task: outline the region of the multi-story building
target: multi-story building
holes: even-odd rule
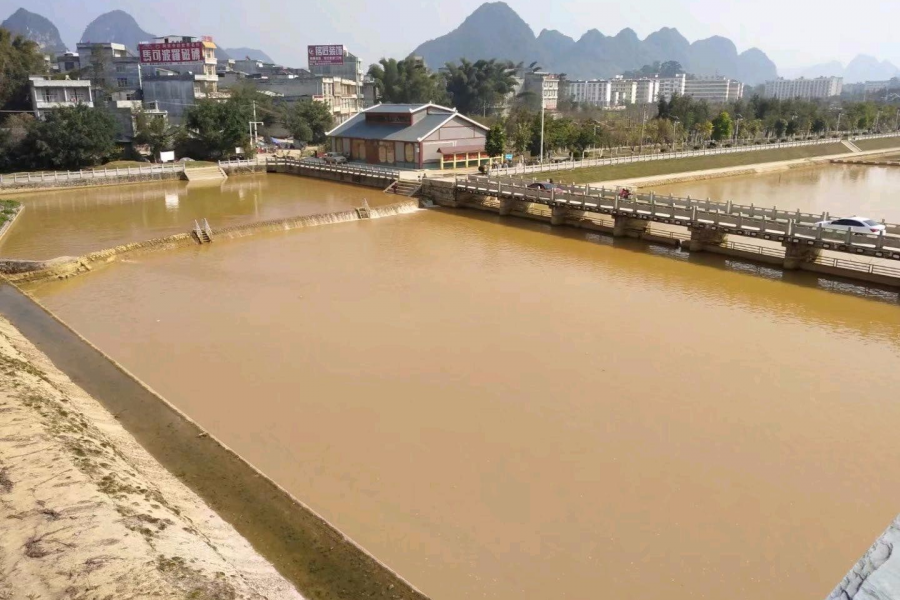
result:
[[[90,78],[97,101],[139,100],[141,96],[141,76],[140,59],[129,51],[125,45],[116,43],[77,43],[80,67],[86,70],[84,76]]]
[[[64,107],[73,107],[81,104],[94,107],[91,83],[89,80],[72,80],[67,78],[60,80],[52,80],[39,76],[31,76],[29,80],[33,111],[36,118],[42,119],[47,112]]]
[[[698,100],[705,100],[712,104],[720,104],[737,100],[743,96],[743,83],[723,77],[708,77],[704,78],[687,79],[685,83],[685,90],[684,94]]]
[[[635,104],[637,97],[637,81],[632,79],[626,79],[621,76],[617,76],[610,81],[611,87],[611,104],[618,105]]]
[[[840,96],[843,88],[843,77],[820,77],[812,79],[807,79],[801,78],[791,80],[780,78],[765,82],[765,96],[780,99],[819,99]]]
[[[660,90],[660,83],[658,78],[654,77],[642,78],[636,80],[635,97],[635,104],[651,104],[658,101]]]
[[[332,46],[309,46],[308,51],[309,60],[308,69],[312,75],[352,81],[356,83],[357,97],[357,105],[361,111],[367,103],[364,96],[365,84],[364,80],[366,71],[362,61],[355,55],[350,52],[342,45],[334,45]],[[321,55],[326,51],[330,53],[327,55]]]
[[[661,97],[667,101],[670,101],[674,95],[685,96],[686,74],[679,74],[672,77],[659,77],[659,86],[658,97]]]
[[[144,103],[138,100],[129,101],[125,100],[112,101],[107,104],[106,109],[117,122],[117,143],[131,143],[137,132],[137,117],[141,113],[152,119],[160,118],[168,121],[168,115],[166,111],[160,110],[155,103]]]
[[[559,75],[540,71],[534,72],[526,72],[524,75],[524,82],[523,91],[533,93],[541,99],[543,107],[547,110],[552,111],[557,110],[560,90],[560,79]]]
[[[66,52],[65,53],[57,55],[56,60],[56,70],[61,73],[65,73],[80,69],[80,59],[78,53]]]
[[[563,85],[561,92],[562,97],[581,104],[588,104],[593,106],[606,107],[610,106],[611,102],[611,85],[609,80],[593,79],[595,80],[566,80]]]
[[[186,110],[200,99],[228,97],[218,91],[217,60],[215,56],[216,45],[210,37],[199,38],[187,36],[165,36],[139,45],[139,53],[143,84],[143,96],[145,101],[156,103],[160,110],[167,112],[170,121],[176,124],[180,123]]]
[[[362,95],[355,80],[336,77],[311,75],[304,77],[297,76],[262,78],[258,79],[250,78],[246,80],[253,83],[258,90],[271,93],[276,96],[283,98],[283,102],[295,102],[301,100],[311,100],[325,103],[329,108],[336,124],[342,123],[358,113],[364,108],[359,102]]]

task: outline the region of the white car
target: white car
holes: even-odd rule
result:
[[[818,222],[816,225],[826,229],[838,231],[850,231],[855,234],[879,234],[885,231],[885,226],[873,220],[862,217],[850,217]]]
[[[347,163],[347,158],[343,154],[336,152],[328,152],[323,156],[323,160],[327,163],[332,164],[342,164]]]

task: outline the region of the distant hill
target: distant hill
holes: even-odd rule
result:
[[[20,7],[16,12],[0,24],[1,27],[35,42],[39,45],[44,52],[54,54],[66,52],[66,47],[61,38],[57,27],[48,19],[42,16],[28,11]]]
[[[844,78],[844,83],[857,83],[867,81],[883,81],[900,76],[900,68],[886,60],[880,61],[874,57],[866,55],[858,55],[845,67],[842,63],[835,61],[800,68],[786,69],[781,72],[782,76],[789,78],[805,77],[812,78],[826,76],[838,76]]]
[[[251,48],[240,47],[238,48],[227,48],[226,51],[230,58],[237,60],[241,60],[249,57],[250,59],[268,63],[274,63],[274,61],[264,52],[260,50]]]
[[[632,29],[625,29],[614,36],[607,36],[593,28],[576,41],[556,31],[543,31],[536,37],[528,24],[504,2],[485,3],[477,9],[455,30],[441,37],[422,44],[411,53],[422,56],[430,67],[435,68],[460,59],[496,58],[529,64],[537,60],[544,69],[567,73],[570,78],[607,78],[658,61],[676,60],[690,73],[703,76],[720,75],[739,79],[745,83],[754,85],[777,76],[777,67],[761,50],[754,48],[739,54],[733,42],[718,36],[690,43],[675,28],[664,28],[641,40]]]
[[[143,31],[131,15],[121,10],[115,10],[99,16],[87,26],[81,38],[81,42],[110,42],[123,44],[133,52],[137,52],[138,44],[153,39],[156,35]]]

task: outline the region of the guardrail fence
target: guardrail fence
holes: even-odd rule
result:
[[[82,181],[107,180],[132,176],[153,175],[167,173],[182,173],[185,169],[184,163],[165,163],[156,165],[103,168],[88,170],[68,171],[35,172],[4,174],[0,174],[0,187],[12,187],[25,184],[38,183],[48,184],[53,183],[65,183],[75,181]]]

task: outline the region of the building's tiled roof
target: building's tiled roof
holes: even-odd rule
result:
[[[376,113],[387,113],[391,114],[404,113],[415,113],[427,107],[431,107],[444,110],[448,114],[453,112],[453,110],[448,108],[427,104],[381,104],[370,108],[365,112]]]
[[[454,117],[454,113],[423,116],[415,125],[405,127],[391,124],[373,123],[366,122],[364,113],[360,113],[329,133],[330,136],[363,139],[373,139],[389,141],[416,142]]]

